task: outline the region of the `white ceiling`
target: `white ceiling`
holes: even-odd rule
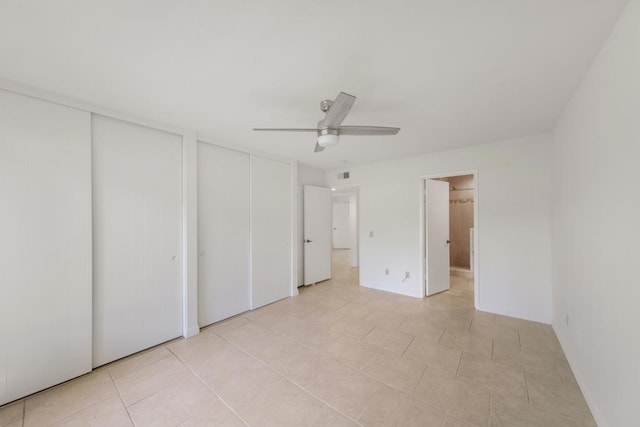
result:
[[[246,147],[323,168],[336,167],[453,148],[549,131],[624,7],[626,0],[423,0],[408,1],[286,0],[63,0],[0,0],[0,78],[5,79],[195,131],[223,144]],[[359,97],[344,124],[396,126],[403,128],[397,137],[342,137],[340,145],[314,155],[315,134],[272,134],[252,132],[252,127],[314,127],[323,116],[318,103],[325,98],[333,99],[341,90]]]

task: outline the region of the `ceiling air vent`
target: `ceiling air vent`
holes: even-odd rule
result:
[[[338,173],[338,179],[340,180],[345,179],[349,179],[350,177],[350,172],[346,171],[348,172],[342,172]]]

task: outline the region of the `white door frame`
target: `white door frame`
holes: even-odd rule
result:
[[[421,247],[420,246],[421,262],[421,270],[420,274],[422,282],[422,295],[426,298],[426,223],[425,200],[425,180],[432,179],[449,177],[467,175],[473,175],[474,183],[474,256],[473,262],[474,284],[474,306],[478,309],[479,295],[479,243],[479,201],[478,197],[479,191],[479,176],[477,168],[472,170],[468,170],[448,172],[425,175],[421,176],[419,193],[420,203],[420,222],[419,226]]]

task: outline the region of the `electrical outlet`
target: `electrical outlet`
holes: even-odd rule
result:
[[[388,268],[385,268],[385,275],[389,275],[390,273]]]

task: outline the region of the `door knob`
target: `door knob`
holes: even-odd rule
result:
[[[311,243],[312,241],[313,240],[308,240],[308,239],[303,242],[307,243]]]
[[[446,243],[449,244],[452,242],[449,240],[447,240]]]

